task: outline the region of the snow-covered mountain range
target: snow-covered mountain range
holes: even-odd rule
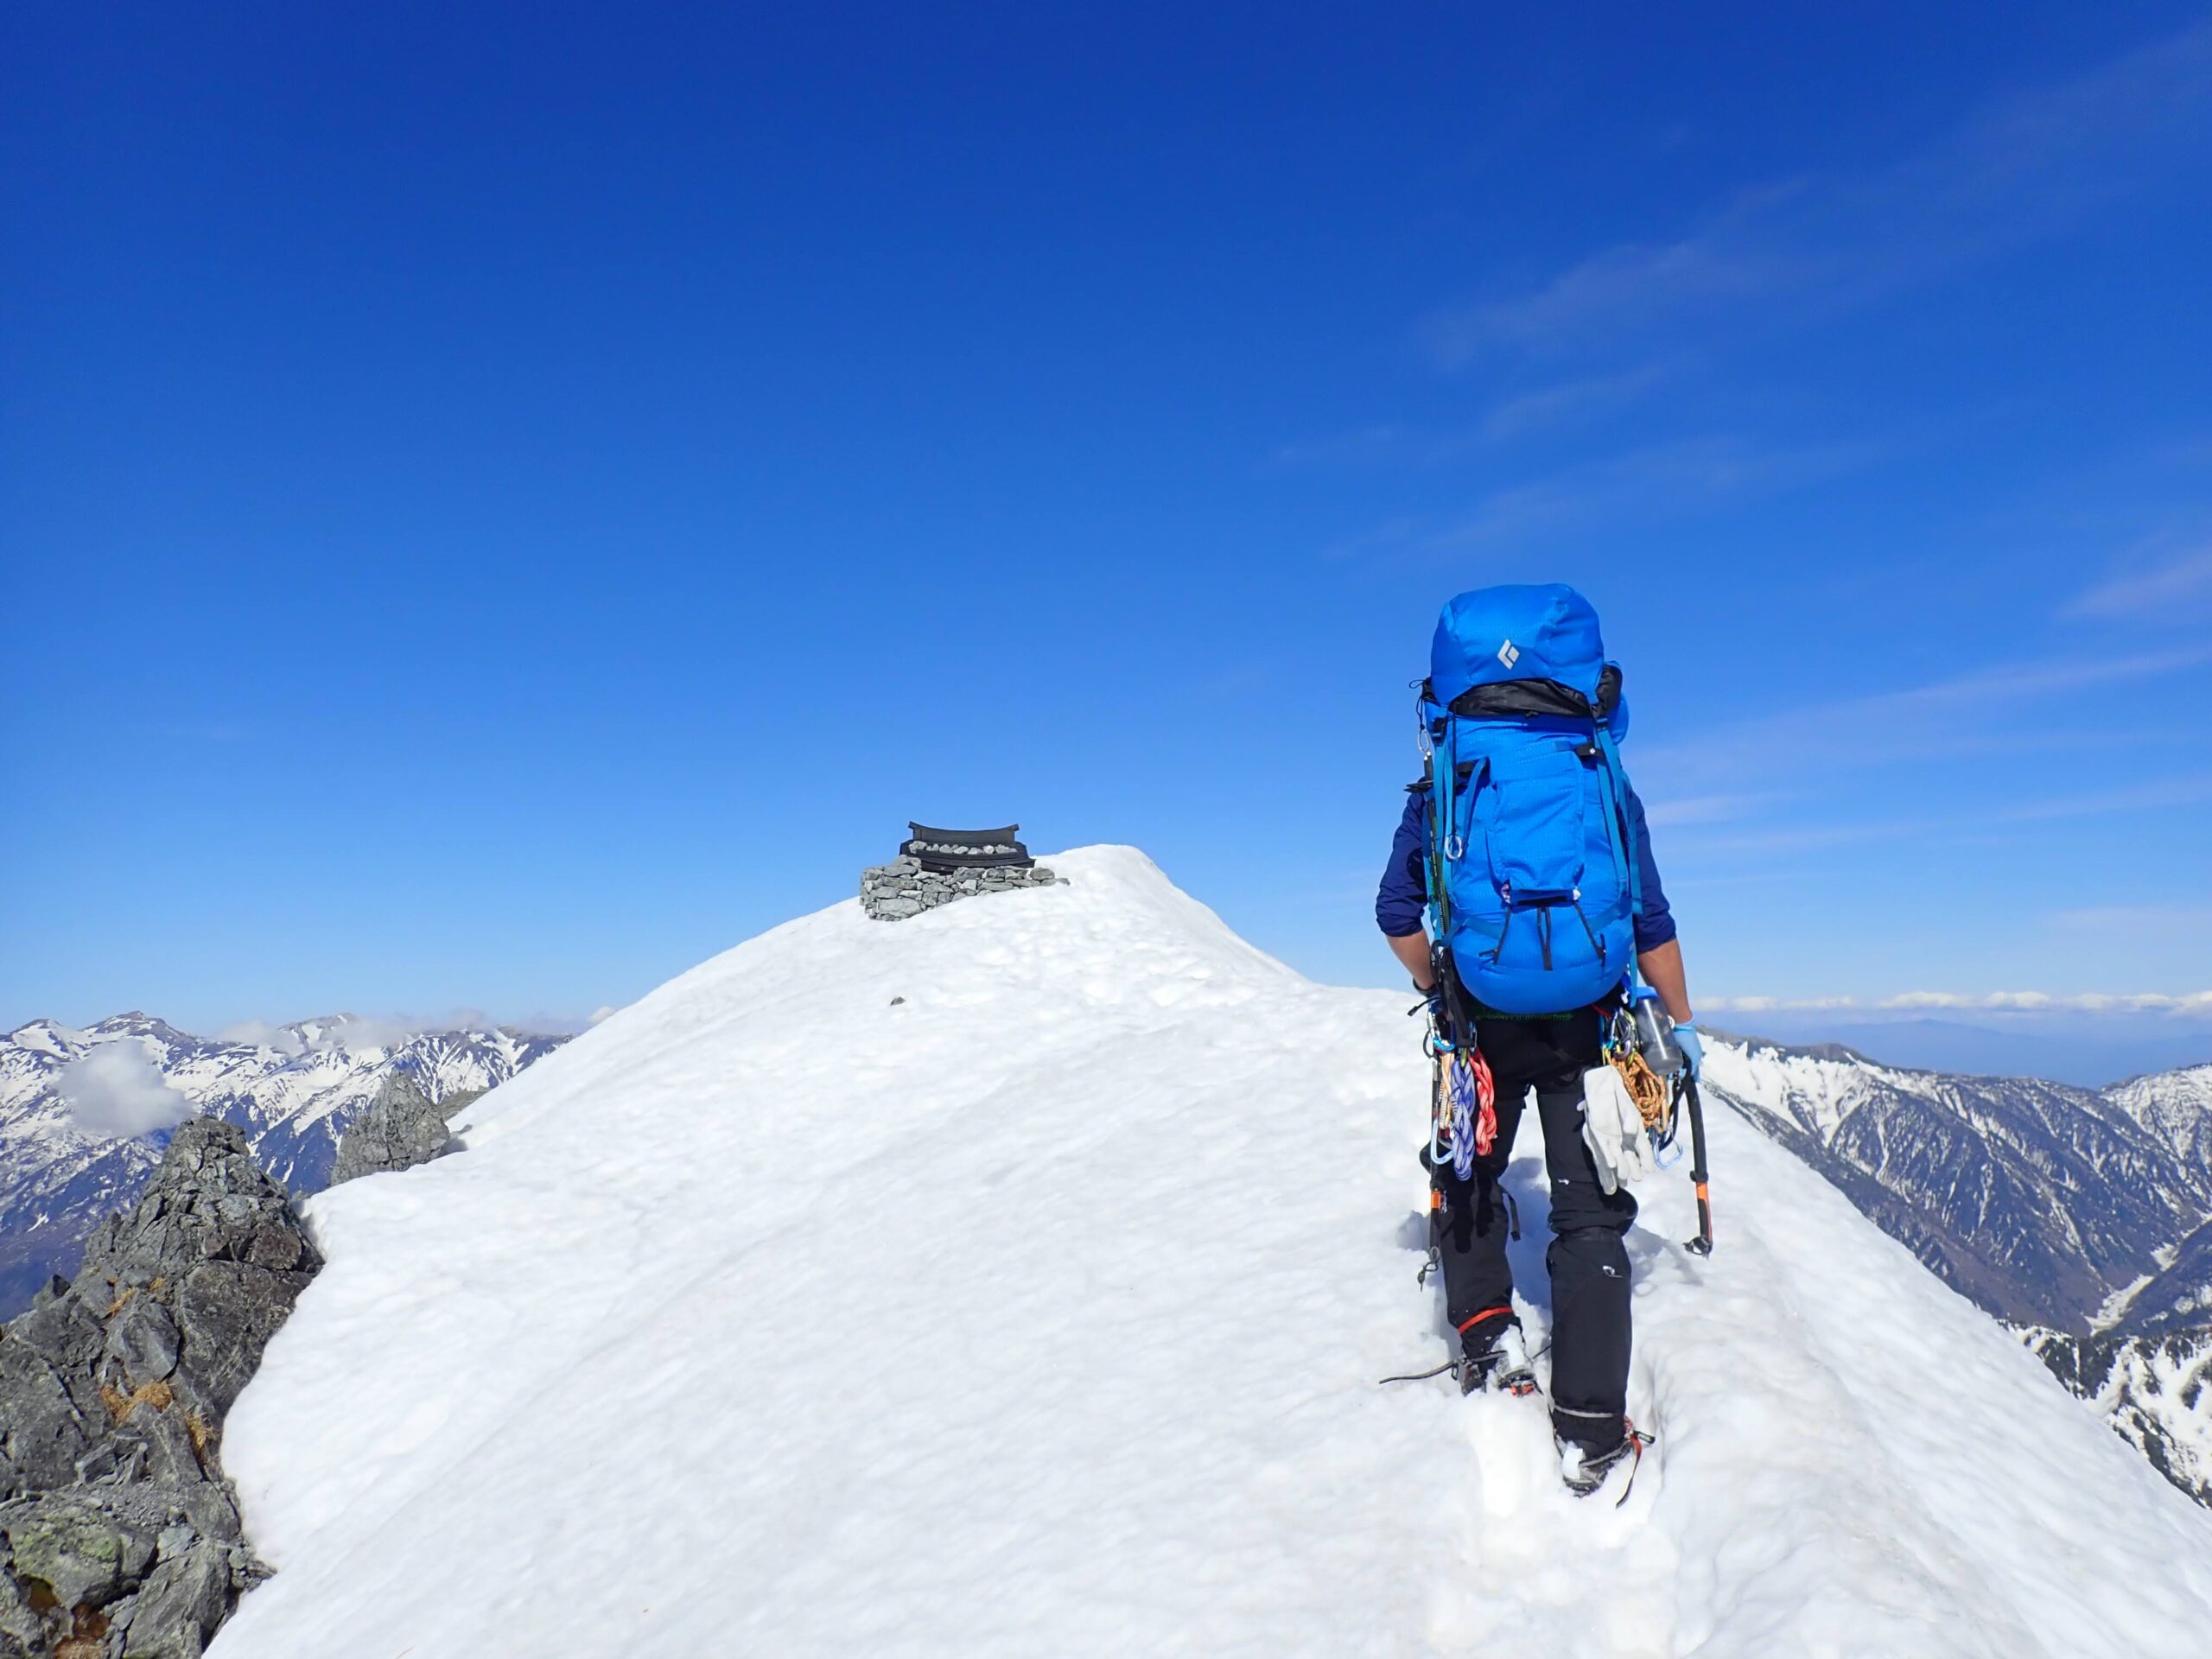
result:
[[[1446,1357],[1437,1287],[1418,1285],[1428,1075],[1399,994],[1319,987],[1247,945],[1131,849],[1092,848],[1052,860],[1067,882],[874,924],[851,901],[780,927],[670,982],[530,1069],[477,1106],[459,1154],[327,1191],[305,1207],[326,1259],[224,1430],[252,1543],[276,1569],[215,1640],[214,1659],[735,1652],[779,1655],[1474,1654],[1720,1659],[2183,1659],[2212,1627],[2212,1521],[2079,1406],[2011,1333],[1940,1283],[1819,1176],[1726,1109],[1710,1115],[1723,1231],[1710,1260],[1685,1253],[1694,1204],[1679,1166],[1640,1188],[1630,1413],[1657,1436],[1619,1506],[1563,1490],[1541,1402],[1375,1381]],[[1548,1336],[1546,1180],[1533,1132],[1507,1173],[1525,1225],[1512,1254],[1533,1346]]]
[[[1707,1098],[1725,1103],[1812,1166],[1954,1287],[2016,1327],[2044,1363],[2182,1490],[2212,1507],[2212,1065],[2149,1076],[2099,1091],[2022,1078],[1949,1075],[1881,1065],[1840,1047],[1800,1048],[1747,1040],[1713,1044],[1706,1074]]]
[[[2212,1065],[2161,1074],[2100,1091],[2027,1078],[1951,1075],[1881,1065],[1840,1047],[1793,1048],[1755,1040],[1717,1046],[1707,1087],[1813,1166],[1950,1284],[2003,1319],[2075,1333],[2189,1322],[2212,1281]]]
[[[0,1319],[19,1311],[51,1273],[73,1274],[84,1236],[105,1215],[134,1199],[158,1162],[162,1138],[109,1132],[83,1102],[65,1098],[72,1070],[96,1052],[125,1044],[111,1080],[96,1072],[79,1087],[98,1093],[129,1090],[157,1096],[165,1088],[178,1096],[177,1116],[186,1109],[232,1121],[245,1131],[257,1161],[295,1192],[315,1191],[326,1182],[339,1138],[394,1071],[406,1071],[434,1102],[496,1086],[566,1039],[483,1027],[404,1034],[341,1015],[259,1031],[250,1039],[203,1039],[135,1011],[79,1029],[37,1020],[0,1039]]]

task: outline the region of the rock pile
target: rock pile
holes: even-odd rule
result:
[[[266,1573],[245,1545],[234,1494],[219,1466],[223,1420],[300,1293],[322,1263],[284,1192],[254,1164],[238,1128],[198,1118],[177,1129],[149,1187],[131,1210],[111,1215],[91,1236],[74,1282],[54,1280],[0,1338],[0,1659],[194,1659],[246,1587]]]
[[[898,920],[969,896],[1058,884],[1061,880],[1044,865],[1003,865],[944,871],[927,869],[914,857],[901,855],[887,864],[863,870],[860,894],[863,911],[874,920]]]
[[[416,1166],[454,1148],[445,1109],[429,1100],[407,1072],[395,1072],[385,1080],[369,1107],[343,1136],[335,1154],[329,1185],[335,1185],[364,1175]]]

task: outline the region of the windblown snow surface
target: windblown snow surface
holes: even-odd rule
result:
[[[1638,1329],[1630,1410],[1659,1437],[1624,1504],[1566,1494],[1538,1406],[1376,1379],[1445,1358],[1436,1293],[1415,1287],[1427,1084],[1405,995],[1319,987],[1245,944],[1132,849],[1090,849],[1052,861],[1071,882],[875,925],[849,902],[779,928],[678,978],[499,1088],[476,1109],[466,1154],[347,1185],[311,1201],[329,1260],[233,1414],[225,1445],[256,1542],[278,1570],[216,1641],[217,1659],[534,1655],[1293,1655],[2148,1656],[2200,1654],[2212,1624],[2212,1520],[2166,1485],[2003,1331],[1942,1285],[1811,1172],[1723,1112],[1713,1123],[1721,1247],[1709,1262],[1683,1254],[1693,1212],[1681,1168],[1657,1178],[1632,1239]],[[1511,1174],[1528,1228],[1516,1265],[1536,1339],[1548,1324],[1541,1170],[1532,1122]]]

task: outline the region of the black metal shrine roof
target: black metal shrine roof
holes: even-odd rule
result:
[[[994,867],[1029,867],[1035,861],[1017,837],[1020,826],[1013,823],[998,829],[975,830],[947,830],[909,821],[911,836],[900,849],[905,855],[916,859],[925,868],[944,870]]]

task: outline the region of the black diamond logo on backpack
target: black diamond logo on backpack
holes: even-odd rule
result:
[[[1497,659],[1508,669],[1512,669],[1521,653],[1509,639],[1503,643],[1497,654]]]

